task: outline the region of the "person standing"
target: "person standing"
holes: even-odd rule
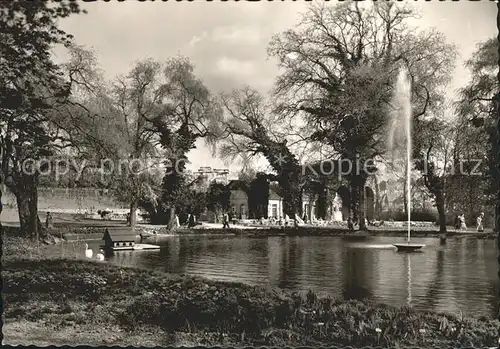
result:
[[[223,229],[228,228],[229,230],[229,216],[227,212],[225,214],[224,212],[223,219]]]
[[[459,215],[458,214],[455,218],[454,226],[456,230],[459,230],[461,225],[461,220]]]
[[[188,221],[188,227],[191,228],[195,226],[196,225],[195,218],[194,214],[190,214]]]
[[[53,220],[52,216],[50,212],[47,212],[46,217],[46,221],[45,223],[46,229],[52,229],[53,227]]]
[[[460,230],[466,230],[467,228],[467,227],[465,223],[465,216],[463,213],[460,217],[460,222],[461,222],[460,226]]]
[[[477,231],[480,232],[484,232],[484,228],[483,224],[484,218],[484,214],[482,211],[479,216],[477,218]]]
[[[175,217],[175,228],[179,228],[180,226],[179,216],[176,214]]]

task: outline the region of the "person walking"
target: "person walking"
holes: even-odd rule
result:
[[[484,232],[484,228],[483,224],[484,218],[484,214],[482,211],[479,216],[477,218],[477,231],[480,232]]]
[[[223,229],[228,228],[229,230],[229,216],[227,212],[225,214],[224,212],[223,219]]]

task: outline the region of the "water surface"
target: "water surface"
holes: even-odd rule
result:
[[[462,311],[465,315],[495,317],[497,313],[499,282],[497,275],[496,240],[450,239],[443,248],[435,238],[415,238],[411,241],[427,244],[423,252],[410,254],[397,252],[391,247],[391,243],[404,241],[404,238],[378,237],[359,242],[347,241],[340,237],[273,237],[263,238],[202,236],[198,237],[169,237],[155,242],[163,247],[155,251],[127,251],[117,252],[107,262],[122,265],[134,266],[183,274],[196,275],[216,280],[241,282],[254,285],[269,285],[292,291],[305,292],[310,289],[325,295],[361,299],[366,298],[396,306],[401,306],[409,303],[417,309],[456,313]],[[90,246],[96,251],[99,242],[89,242]]]

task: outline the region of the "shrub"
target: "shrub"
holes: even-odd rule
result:
[[[10,261],[3,266],[4,292],[7,316],[22,316],[32,319],[41,319],[48,311],[62,318],[80,323],[91,322],[96,325],[116,323],[128,329],[155,328],[170,331],[195,333],[204,336],[209,332],[241,338],[255,345],[268,345],[272,343],[283,343],[296,345],[318,344],[364,346],[393,346],[399,342],[405,345],[421,345],[425,339],[424,346],[455,347],[463,345],[490,346],[496,344],[500,324],[499,320],[467,319],[457,316],[415,311],[409,307],[395,308],[363,301],[320,298],[312,291],[303,297],[297,293],[293,294],[235,283],[214,282],[199,278],[171,276],[167,274],[82,261],[46,260],[42,262],[28,261]],[[100,302],[90,302],[86,298],[89,293]]]
[[[437,218],[437,213],[435,210],[425,209],[416,209],[411,212],[411,220],[414,221],[432,222],[436,222]],[[392,219],[394,221],[407,221],[407,216],[403,209],[397,210],[391,210],[383,211],[380,215],[380,220],[389,221]]]

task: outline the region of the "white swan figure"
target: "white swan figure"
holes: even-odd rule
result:
[[[92,249],[88,249],[88,244],[85,244],[85,254],[86,258],[92,258],[93,254],[93,250]]]
[[[96,257],[98,260],[102,261],[104,260],[104,256],[103,251],[104,250],[100,249],[98,255],[97,253]]]

